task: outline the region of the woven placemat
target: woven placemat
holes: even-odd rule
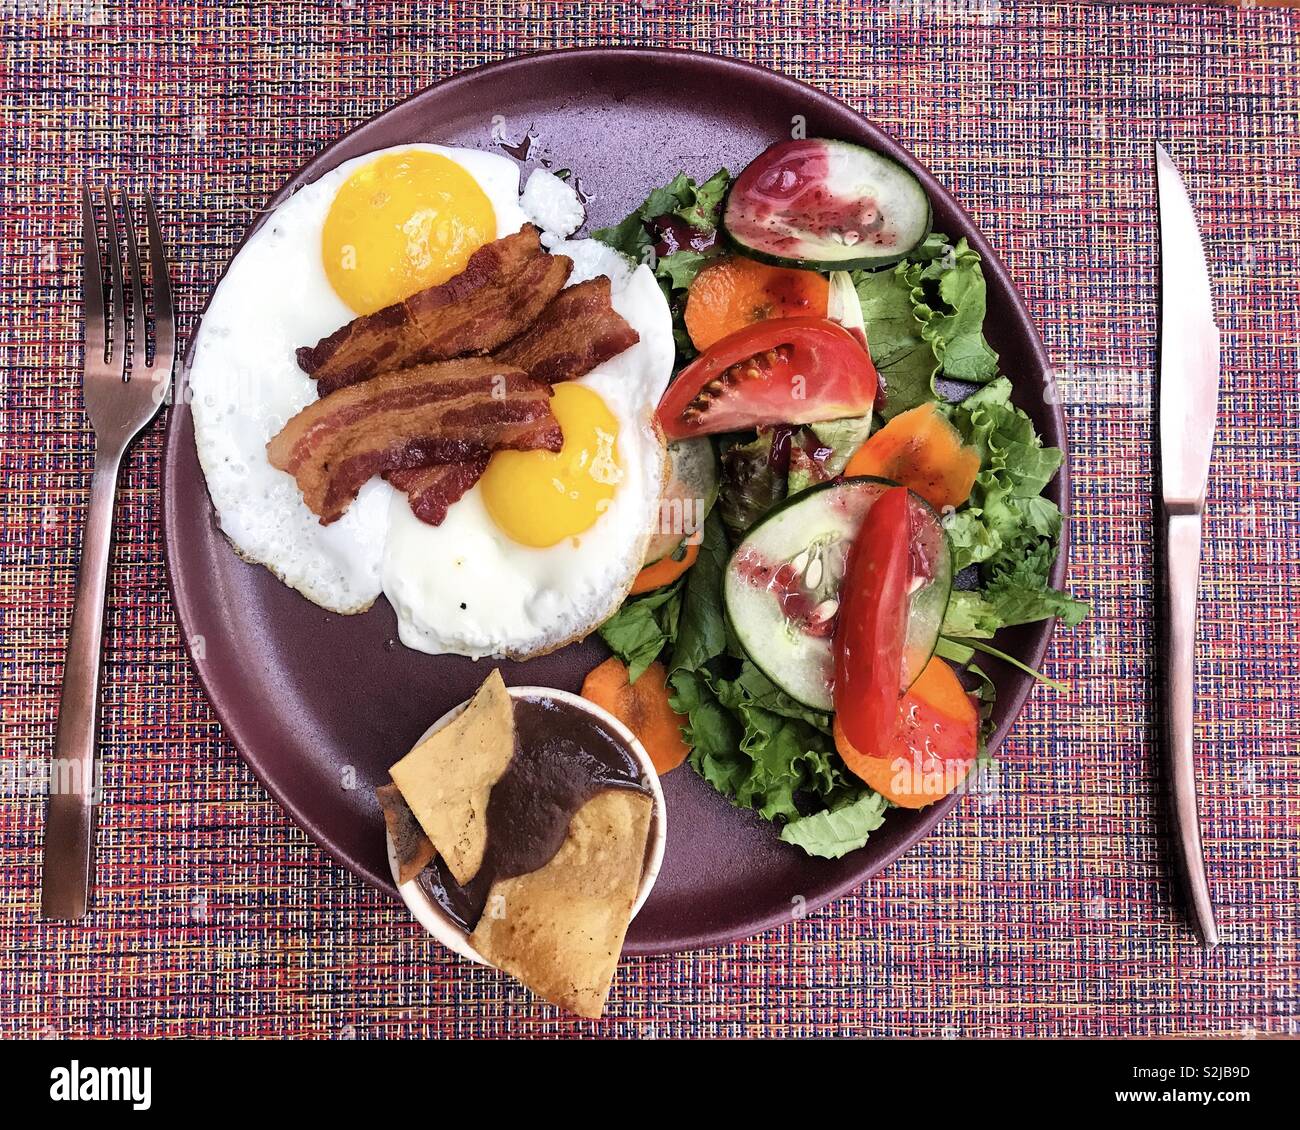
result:
[[[7,1],[2,7],[4,328],[3,805],[0,809],[0,1035],[453,1036],[521,1034],[1015,1036],[1290,1033],[1297,1030],[1300,762],[1296,757],[1297,407],[1300,14],[1279,8],[1038,6],[986,3],[552,3],[187,5]],[[1004,749],[997,792],[961,805],[936,834],[855,894],[767,936],[719,950],[624,962],[604,1023],[577,1022],[535,1001],[507,978],[449,957],[395,906],[331,863],[260,789],[216,724],[181,648],[161,563],[158,427],[133,451],[121,501],[104,704],[106,795],[100,832],[96,910],[75,928],[38,921],[44,759],[50,749],[89,468],[89,436],[80,407],[76,187],[84,180],[155,191],[164,203],[186,329],[255,210],[305,157],[365,118],[455,70],[556,45],[649,44],[706,49],[782,69],[858,106],[915,151],[970,209],[1017,277],[1049,347],[1067,400],[1075,479],[1072,584],[1096,609],[1082,628],[1057,635],[1047,671],[1073,685],[1070,697],[1037,691]],[[1151,646],[1150,387],[1154,368],[1156,251],[1149,141],[1158,133],[1187,170],[1213,260],[1223,338],[1224,393],[1206,550],[1199,692],[1205,846],[1225,944],[1206,957],[1180,922],[1167,869],[1163,801],[1148,731]]]

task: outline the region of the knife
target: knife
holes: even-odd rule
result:
[[[1159,422],[1162,500],[1165,526],[1164,651],[1165,663],[1165,758],[1170,792],[1176,858],[1194,926],[1206,948],[1217,946],[1219,937],[1206,875],[1197,804],[1193,700],[1195,632],[1203,514],[1212,450],[1219,389],[1219,331],[1214,320],[1209,274],[1201,238],[1184,182],[1166,150],[1157,141],[1155,149],[1161,252],[1161,320],[1159,374]]]

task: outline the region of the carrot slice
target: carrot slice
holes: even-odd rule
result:
[[[754,323],[774,318],[826,316],[830,286],[826,278],[813,271],[770,266],[742,256],[724,256],[702,269],[690,285],[684,315],[687,330],[695,347],[702,351],[726,337]]]
[[[870,757],[853,747],[845,735],[837,716],[832,727],[836,748],[848,768],[867,785],[901,807],[920,808],[939,800],[963,782],[975,765],[978,751],[979,715],[974,703],[949,665],[936,656],[900,702],[900,724],[892,756]]]
[[[625,724],[644,746],[660,777],[681,765],[691,751],[682,738],[681,728],[688,720],[671,708],[664,667],[657,662],[651,664],[633,685],[628,682],[628,668],[616,657],[611,657],[588,673],[580,695],[609,712]]]
[[[912,489],[938,510],[961,505],[969,496],[980,466],[980,456],[975,448],[963,445],[960,434],[933,403],[926,403],[895,417],[868,440],[851,458],[845,469],[845,475],[873,475],[897,482]]]
[[[628,595],[641,594],[672,583],[694,564],[699,554],[699,542],[687,543],[685,552],[680,560],[676,560],[672,553],[644,567],[638,574]]]
[[[968,732],[963,736],[973,741],[976,736],[979,719],[976,704],[950,665],[938,656],[931,658],[926,667],[913,683],[907,696],[916,699],[961,725]]]

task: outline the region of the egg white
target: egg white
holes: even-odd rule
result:
[[[640,567],[651,532],[651,518],[663,487],[664,443],[652,414],[672,374],[674,351],[670,310],[649,267],[633,265],[615,251],[592,239],[557,243],[554,250],[575,259],[569,285],[603,274],[611,278],[612,305],[639,333],[641,341],[576,381],[597,393],[619,421],[618,447],[623,476],[611,503],[587,532],[548,548],[530,548],[514,541],[493,523],[477,486],[451,507],[444,523],[434,528],[416,518],[401,495],[392,500],[383,564],[383,590],[398,615],[400,639],[407,646],[424,652],[523,658],[544,653],[589,633],[618,608]]]
[[[442,154],[465,168],[489,197],[496,215],[498,238],[519,230],[527,219],[519,204],[519,167],[505,155],[433,145],[406,145],[369,153],[348,161],[298,191],[274,211],[237,254],[211,300],[196,337],[187,382],[198,453],[223,532],[244,559],[262,564],[317,605],[342,614],[367,609],[381,591],[381,569],[393,497],[405,499],[380,478],[369,481],[341,520],[324,527],[303,502],[293,478],[269,465],[264,446],[298,410],[317,398],[315,383],[297,367],[294,350],[328,335],[355,316],[330,287],[321,259],[321,230],[336,191],[351,174],[384,153],[420,150]]]

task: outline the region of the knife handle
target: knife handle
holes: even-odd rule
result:
[[[1197,601],[1202,532],[1202,512],[1198,509],[1178,512],[1166,511],[1166,556],[1167,585],[1165,614],[1167,678],[1165,683],[1166,755],[1176,858],[1195,928],[1207,949],[1218,945],[1219,937],[1206,876],[1197,804],[1194,726],[1194,660]]]

